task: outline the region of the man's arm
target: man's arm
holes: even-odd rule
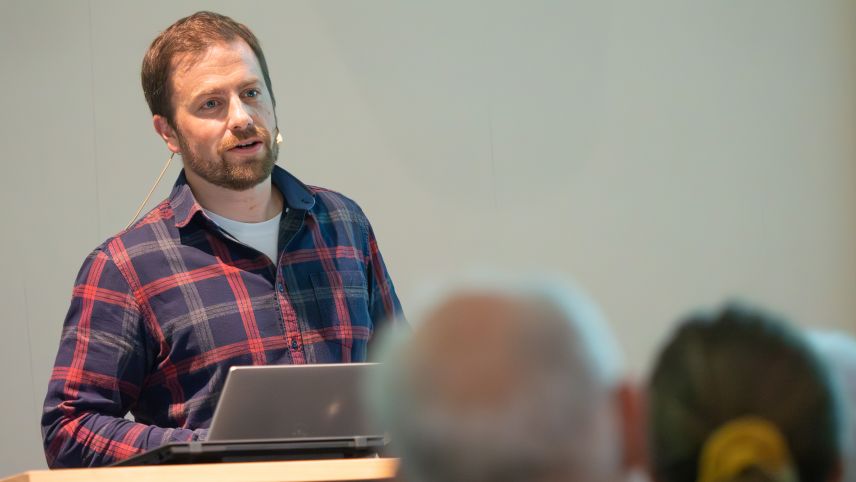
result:
[[[140,307],[128,283],[109,255],[106,246],[94,251],[85,261],[76,281],[70,308],[65,320],[55,365],[49,382],[42,419],[42,433],[47,463],[52,468],[106,465],[171,441],[185,441],[204,437],[204,430],[168,429],[133,422],[124,418],[139,396],[146,377],[154,361],[156,350],[148,336]]]
[[[370,225],[367,225],[368,233],[368,258],[367,275],[369,291],[369,310],[375,329],[375,335],[381,330],[386,329],[386,325],[392,323],[403,324],[404,320],[403,310],[395,291],[393,283],[388,273],[377,243],[373,230]]]

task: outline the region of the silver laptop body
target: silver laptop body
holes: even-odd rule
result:
[[[357,441],[357,446],[385,439],[384,431],[370,421],[363,403],[363,390],[369,374],[377,368],[377,364],[368,363],[324,364],[257,366],[237,366],[230,369],[209,429],[208,441],[322,440]]]

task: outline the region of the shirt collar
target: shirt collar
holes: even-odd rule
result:
[[[311,210],[316,202],[314,196],[308,187],[291,174],[275,164],[271,176],[273,185],[281,191],[288,209]],[[175,183],[169,198],[169,202],[174,214],[175,223],[178,228],[185,227],[197,213],[202,211],[202,207],[196,200],[187,181],[183,168]]]

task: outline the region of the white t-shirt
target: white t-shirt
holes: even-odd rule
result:
[[[247,223],[232,220],[216,214],[208,210],[204,210],[205,214],[213,221],[240,242],[257,250],[265,254],[275,264],[278,260],[277,255],[278,237],[281,212],[271,219],[266,221],[255,223]]]

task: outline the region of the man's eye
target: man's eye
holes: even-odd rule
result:
[[[202,106],[203,109],[211,109],[215,108],[218,104],[216,100],[207,100]]]
[[[258,89],[249,89],[246,93],[245,95],[248,97],[255,98],[253,97],[258,97],[261,93]]]

